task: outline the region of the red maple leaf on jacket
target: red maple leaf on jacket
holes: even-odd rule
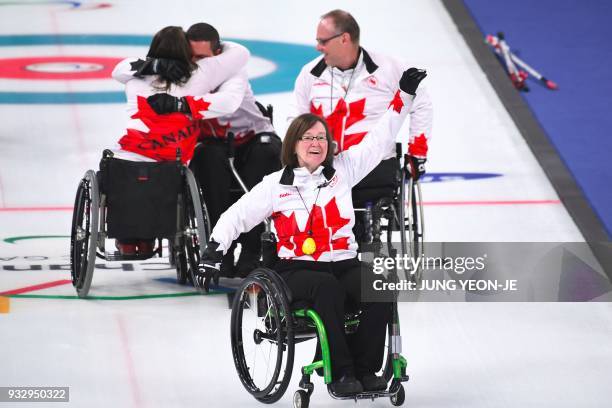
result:
[[[192,117],[194,120],[203,118],[203,115],[199,112],[203,112],[207,111],[211,103],[204,100],[205,99],[200,99],[196,100],[193,96],[187,96],[186,99],[190,109]]]
[[[316,108],[311,101],[310,112],[320,117],[324,117],[332,134],[333,138],[338,144],[338,152],[345,150],[354,145],[359,144],[367,132],[361,132],[349,134],[346,133],[349,128],[366,117],[363,112],[365,107],[366,100],[365,98],[352,102],[347,105],[344,99],[340,98],[333,112],[325,118],[323,114],[322,105]],[[341,139],[344,132],[344,140]]]
[[[414,156],[425,157],[427,156],[428,149],[428,145],[427,140],[424,133],[416,137],[412,143],[409,143],[409,154]]]
[[[278,238],[277,251],[280,251],[283,246],[293,251],[296,257],[305,255],[302,250],[302,246],[305,240],[310,237],[314,239],[316,246],[315,252],[311,255],[316,261],[324,252],[328,252],[333,249],[348,249],[348,237],[332,238],[339,229],[348,224],[350,220],[341,217],[334,197],[323,207],[316,205],[312,208],[304,230],[300,230],[297,224],[294,211],[290,216],[286,216],[280,212],[275,212],[272,217]],[[312,231],[312,235],[308,233]]]
[[[138,111],[130,117],[134,119],[140,119],[149,128],[147,132],[134,129],[127,129],[126,134],[118,141],[124,150],[134,152],[159,161],[175,160],[177,148],[181,150],[181,158],[184,163],[191,159],[196,142],[197,128],[189,116],[178,112],[160,115],[155,112],[144,97],[138,95],[137,100]]]
[[[395,94],[393,99],[392,100],[389,105],[389,107],[393,107],[393,108],[397,113],[401,113],[401,109],[403,108],[404,104],[402,100],[400,95],[400,91],[398,90]]]

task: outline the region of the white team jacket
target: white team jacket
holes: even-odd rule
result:
[[[205,101],[205,108],[199,111],[202,117],[206,119],[222,116],[235,112],[242,102],[244,95],[244,85],[240,84],[226,87],[224,92],[211,93],[227,80],[243,71],[250,57],[250,52],[244,46],[230,42],[224,42],[224,52],[214,57],[201,59],[197,62],[198,68],[192,74],[188,82],[181,86],[172,85],[168,93],[175,97],[194,96],[196,101]],[[144,131],[149,130],[141,120],[130,118],[138,111],[137,96],[147,97],[165,90],[155,88],[156,75],[136,79],[131,64],[139,58],[127,58],[119,63],[114,69],[111,75],[114,79],[126,85],[127,111],[129,118],[127,127]]]
[[[352,230],[354,223],[354,212],[351,193],[351,188],[376,167],[394,145],[396,136],[413,104],[413,97],[398,90],[387,111],[360,144],[336,156],[332,167],[320,167],[311,174],[306,168],[285,168],[267,176],[248,193],[244,195],[221,216],[212,233],[212,240],[219,243],[219,249],[225,253],[239,234],[250,230],[268,217],[272,216],[278,239],[277,250],[280,258],[298,260],[339,261],[356,257],[357,246]],[[311,255],[303,254],[302,245],[309,236],[309,229],[316,244],[316,251]]]
[[[200,130],[200,139],[211,137],[226,139],[228,132],[234,132],[236,144],[239,145],[244,141],[246,141],[256,134],[267,132],[273,133],[274,129],[269,119],[263,115],[256,104],[256,100],[249,83],[246,69],[243,70],[226,81],[218,88],[213,91],[216,93],[240,93],[244,96],[239,107],[235,111],[217,118],[201,120],[199,124]]]
[[[326,118],[340,152],[360,143],[366,133],[372,129],[385,112],[397,89],[397,85],[403,73],[408,67],[389,57],[374,53],[370,53],[362,48],[355,68],[343,71],[327,65],[321,56],[304,66],[296,80],[294,91],[294,100],[290,108],[289,120],[303,113],[311,112]],[[427,151],[427,142],[431,137],[433,110],[431,101],[426,89],[421,85],[410,112],[409,151],[413,156],[426,157]],[[395,146],[391,146],[385,155],[386,159],[395,156]]]
[[[181,86],[171,85],[168,93],[173,96],[186,98],[191,110],[191,115],[176,113],[161,115],[155,113],[145,98],[159,92],[167,92],[156,84],[157,75],[135,78],[132,63],[137,59],[131,58],[121,61],[112,72],[113,78],[125,84],[128,119],[125,133],[118,142],[118,147],[114,149],[116,157],[136,161],[162,161],[175,159],[177,150],[182,151],[181,160],[186,163],[190,160],[199,134],[199,128],[193,119],[210,119],[237,111],[244,97],[244,90],[235,87],[222,92],[210,93],[224,82],[241,71],[248,61],[250,54],[246,48],[237,44],[228,44],[226,52],[220,55],[198,61],[198,67],[187,82]]]

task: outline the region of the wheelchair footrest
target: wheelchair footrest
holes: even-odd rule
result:
[[[151,258],[158,254],[157,250],[151,253],[143,254],[127,255],[123,255],[118,251],[111,252],[105,252],[105,260],[110,261],[135,261],[146,260]]]
[[[396,394],[396,392],[392,392],[387,390],[379,391],[365,391],[357,394],[347,395],[338,395],[332,392],[328,386],[328,392],[331,397],[338,400],[352,400],[356,401],[358,400],[369,399],[373,400],[379,398],[388,398]]]

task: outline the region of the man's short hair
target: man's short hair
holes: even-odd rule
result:
[[[360,29],[358,24],[354,18],[349,12],[338,9],[334,10],[330,11],[321,16],[321,20],[322,19],[330,18],[334,23],[337,33],[342,33],[347,32],[351,37],[351,39],[354,44],[359,45],[360,37]]]
[[[218,32],[212,25],[205,23],[195,23],[188,29],[186,34],[189,41],[205,41],[210,42],[212,51],[215,52],[219,51],[221,46],[220,43],[220,37]]]

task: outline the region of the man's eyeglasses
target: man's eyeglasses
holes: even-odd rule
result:
[[[325,39],[316,39],[317,44],[324,46],[331,40],[339,37],[345,33],[343,32],[341,32]]]
[[[305,142],[309,142],[310,143],[316,140],[317,141],[321,143],[326,142],[327,142],[327,137],[324,135],[319,135],[315,136],[309,135],[305,135],[301,137],[300,136],[300,140]]]

